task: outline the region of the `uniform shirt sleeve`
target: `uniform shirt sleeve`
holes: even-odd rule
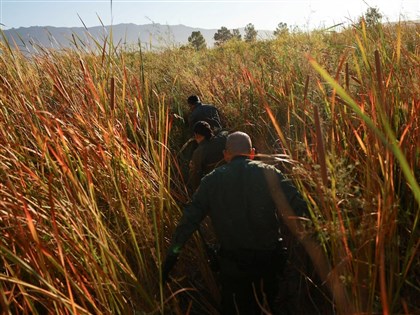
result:
[[[296,215],[296,216],[303,217],[308,217],[309,215],[307,204],[297,189],[294,185],[291,180],[287,179],[279,172],[280,179],[281,181],[281,185],[282,189],[285,194],[288,201],[291,207],[294,211]]]
[[[205,218],[208,213],[209,208],[209,204],[206,189],[207,183],[204,179],[198,189],[193,196],[192,202],[186,206],[185,206],[184,210],[183,215],[175,231],[170,249],[169,250],[177,254],[195,231],[199,228],[201,221]]]
[[[293,216],[303,217],[302,216],[309,217],[309,212],[306,203],[297,189],[294,185],[292,181],[284,177],[284,176],[279,170],[271,166],[266,169],[265,175],[275,200],[276,190],[280,188],[283,193],[286,200],[278,201],[281,205],[281,202],[287,202],[293,210]],[[277,207],[281,209],[282,207],[277,204]]]

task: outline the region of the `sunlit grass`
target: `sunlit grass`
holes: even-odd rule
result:
[[[217,287],[198,238],[189,243],[174,273],[175,281],[168,286],[160,285],[160,266],[173,229],[180,215],[182,203],[188,200],[176,155],[187,135],[181,118],[186,112],[185,97],[195,92],[220,108],[229,129],[250,132],[259,153],[285,153],[293,162],[279,165],[295,181],[310,206],[313,225],[335,272],[339,274],[358,313],[412,314],[418,311],[418,288],[414,279],[418,265],[418,250],[420,126],[419,51],[418,27],[399,25],[374,29],[352,29],[336,34],[315,31],[311,34],[295,33],[273,40],[250,44],[235,42],[203,52],[173,49],[155,53],[138,50],[120,51],[105,41],[89,52],[81,43],[75,51],[52,51],[38,47],[38,54],[28,57],[13,49],[13,43],[0,42],[0,226],[1,230],[0,305],[4,313],[37,314],[52,313],[92,314],[185,313],[190,308],[214,312],[218,298]]]

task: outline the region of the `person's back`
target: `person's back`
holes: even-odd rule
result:
[[[252,249],[260,250],[276,248],[279,237],[279,223],[276,214],[275,205],[271,197],[267,181],[267,177],[279,179],[277,172],[272,167],[257,161],[253,161],[244,157],[237,157],[229,163],[215,170],[211,177],[204,178],[201,184],[206,187],[200,192],[205,192],[210,202],[210,216],[222,247],[225,250]],[[212,199],[211,196],[218,196]]]
[[[189,167],[190,168],[189,173],[188,185],[191,192],[194,192],[199,185],[201,178],[218,166],[224,164],[223,153],[225,146],[227,135],[227,131],[220,131],[217,135],[213,135],[210,125],[204,121],[199,121],[194,126],[194,136],[199,146],[194,150]]]
[[[224,159],[223,152],[225,148],[226,140],[229,132],[224,130],[219,132],[209,139],[205,149],[205,155],[203,163],[204,167],[204,175],[207,174],[215,168],[224,164],[225,163]]]
[[[222,128],[222,125],[218,109],[214,106],[209,104],[202,104],[198,96],[194,95],[188,97],[187,101],[190,106],[191,112],[188,117],[188,126],[192,132],[195,124],[199,121],[206,121],[211,127],[214,130]]]

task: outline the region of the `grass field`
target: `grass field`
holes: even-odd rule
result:
[[[182,210],[180,206],[188,197],[180,172],[181,168],[177,153],[188,136],[181,118],[187,113],[186,96],[195,93],[219,108],[229,129],[250,133],[259,154],[285,154],[289,163],[279,163],[279,167],[294,180],[310,207],[313,229],[357,314],[415,314],[419,312],[420,274],[418,221],[420,212],[420,25],[401,24],[353,28],[338,32],[321,31],[289,33],[276,39],[251,43],[232,41],[221,47],[198,52],[187,49],[168,49],[157,52],[145,52],[136,48],[122,51],[106,43],[99,43],[96,50],[53,51],[38,47],[38,53],[28,57],[13,48],[12,43],[0,42],[0,306],[3,314],[155,314],[216,313],[218,295],[217,284],[207,262],[200,238],[190,240],[174,272],[175,279],[170,285],[160,286],[160,267],[172,233]],[[313,304],[325,305],[333,312],[333,300],[307,264],[298,273],[305,293],[297,303],[312,314],[324,314]]]

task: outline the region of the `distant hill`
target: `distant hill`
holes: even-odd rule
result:
[[[111,26],[99,26],[87,28],[81,27],[63,28],[65,27],[37,26],[24,28],[15,28],[4,30],[4,34],[11,45],[14,46],[14,42],[21,49],[26,47],[31,50],[34,44],[49,48],[66,48],[75,47],[76,42],[78,46],[85,45],[93,45],[95,40],[102,44],[105,38],[109,37],[111,33]],[[205,39],[208,47],[214,46],[214,41],[213,37],[218,29],[206,29],[190,27],[183,25],[163,25],[155,23],[153,24],[140,25],[132,24],[120,24],[112,26],[112,35],[114,44],[121,46],[137,46],[140,40],[143,48],[152,49],[161,47],[180,46],[188,43],[188,38],[193,31],[200,31]],[[258,31],[259,38],[265,38],[271,36],[272,31]],[[244,28],[238,30],[244,35]]]

